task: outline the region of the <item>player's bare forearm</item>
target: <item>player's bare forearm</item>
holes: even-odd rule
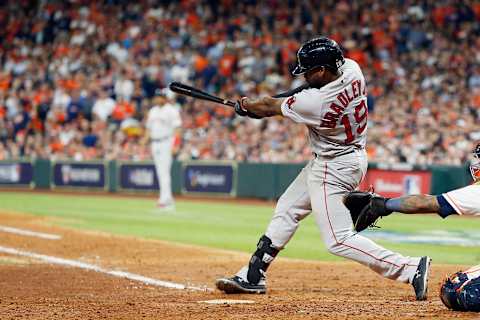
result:
[[[282,115],[281,108],[282,99],[277,99],[267,96],[256,99],[251,99],[247,98],[242,100],[242,107],[247,110],[256,115],[262,117],[269,117],[278,115]]]
[[[143,137],[140,139],[140,143],[141,145],[145,145],[148,144],[149,138],[150,140],[150,134],[149,136],[148,130],[145,129]]]
[[[436,196],[428,195],[412,195],[408,196],[398,198],[389,199],[387,203],[387,208],[397,212],[414,214],[415,213],[435,213],[439,212],[440,208]]]

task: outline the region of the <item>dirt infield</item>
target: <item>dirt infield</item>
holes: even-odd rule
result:
[[[120,278],[98,272],[51,264],[35,258],[24,257],[12,254],[0,253],[0,319],[251,319],[479,319],[480,315],[475,313],[461,313],[448,311],[437,298],[440,281],[445,275],[452,272],[452,266],[434,266],[430,283],[429,301],[416,302],[410,286],[383,279],[364,267],[350,262],[336,263],[311,262],[283,259],[276,261],[269,272],[269,290],[267,295],[226,295],[214,290],[214,279],[234,272],[250,257],[245,254],[170,243],[73,230],[54,226],[48,218],[14,214],[0,213],[0,225],[53,234],[62,235],[61,240],[50,240],[8,233],[0,232],[0,246],[97,265],[105,269],[126,271],[155,279],[208,289],[198,291],[186,289],[169,289]],[[244,299],[253,300],[254,304],[229,304],[213,305],[200,302],[214,299]]]

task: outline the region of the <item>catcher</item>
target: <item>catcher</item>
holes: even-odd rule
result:
[[[388,199],[372,192],[352,191],[344,199],[344,203],[350,211],[354,225],[354,229],[359,232],[375,224],[380,217],[386,216],[394,212],[398,212],[410,214],[437,213],[443,218],[454,214],[480,216],[480,143],[474,150],[474,161],[470,166],[470,170],[474,183],[469,186],[451,191],[438,196],[428,195],[414,195],[397,198]],[[465,271],[460,271],[447,278],[442,284],[440,292],[440,298],[447,308],[458,311],[480,311],[480,264]]]
[[[349,210],[354,224],[354,229],[358,232],[362,231],[370,226],[374,226],[377,220],[381,217],[390,215],[393,212],[397,212],[409,214],[438,213],[443,219],[452,214],[480,216],[480,142],[474,150],[474,161],[470,166],[470,170],[474,183],[468,186],[445,193],[441,195],[413,195],[396,198],[385,198],[372,192],[351,191],[344,199],[344,203]]]

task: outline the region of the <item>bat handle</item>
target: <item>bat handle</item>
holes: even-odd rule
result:
[[[236,103],[232,101],[225,99],[223,102],[224,105],[229,105],[227,106],[235,107]]]

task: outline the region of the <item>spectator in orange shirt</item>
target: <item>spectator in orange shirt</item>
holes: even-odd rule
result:
[[[227,77],[231,76],[236,66],[235,67],[236,61],[236,57],[232,52],[232,51],[228,49],[221,59],[220,59],[218,64],[219,68],[219,72],[223,77]]]
[[[133,116],[135,112],[135,109],[133,105],[126,100],[122,98],[121,97],[115,106],[111,115],[112,120],[118,124],[122,121]]]

